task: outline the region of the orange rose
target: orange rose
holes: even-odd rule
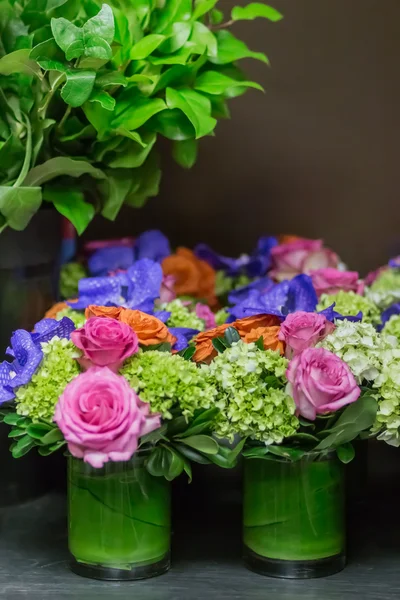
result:
[[[215,272],[213,268],[204,261],[197,258],[191,250],[182,247],[177,250],[176,254],[167,257],[163,260],[162,265],[164,275],[169,275],[175,278],[174,289],[178,295],[186,295],[207,300],[209,304],[215,304]]]
[[[147,314],[138,310],[124,309],[122,307],[119,319],[120,321],[129,325],[137,335],[139,340],[139,344],[146,346],[156,345],[166,342],[172,345],[176,342],[176,337],[171,334],[166,326],[162,321],[155,317]]]
[[[304,239],[299,236],[288,234],[283,234],[279,236],[278,237],[279,243],[282,244],[292,243],[298,241],[302,239]]]
[[[242,337],[249,333],[256,328],[262,327],[263,328],[280,325],[280,319],[273,315],[261,314],[263,315],[251,316],[236,320],[232,325],[232,326],[236,328],[241,336]]]
[[[92,317],[106,317],[115,319],[120,321],[120,314],[123,309],[120,307],[109,307],[93,305],[89,305],[85,311],[85,318],[88,319]]]
[[[280,321],[278,317],[271,315],[257,315],[237,320],[231,325],[238,330],[240,337],[247,343],[255,342],[262,336],[264,343],[264,348],[279,351],[283,356],[285,348],[285,344],[281,341],[278,338],[280,327]]]
[[[50,318],[55,319],[60,312],[70,307],[64,302],[59,302],[55,304],[45,313],[44,318]]]
[[[203,362],[210,363],[217,354],[217,352],[214,348],[212,342],[213,339],[223,336],[225,331],[232,324],[224,324],[215,328],[199,334],[196,336],[195,341],[196,350],[193,356],[193,360],[197,362]]]

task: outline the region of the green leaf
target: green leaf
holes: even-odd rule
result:
[[[192,481],[192,470],[190,462],[186,459],[188,458],[182,456],[183,462],[183,466],[184,470],[188,477],[188,482],[191,483]]]
[[[195,137],[195,132],[192,124],[181,111],[177,109],[166,110],[157,115],[151,122],[151,128],[161,134],[168,139],[178,141],[191,139]]]
[[[19,458],[28,453],[34,446],[35,442],[28,434],[18,439],[20,440],[13,446],[12,450],[12,454],[13,458]]]
[[[157,57],[150,56],[149,61],[154,65],[186,65],[190,57],[196,49],[196,45],[192,43],[187,42],[181,49],[174,53],[170,55],[157,56]]]
[[[241,41],[228,31],[222,30],[217,32],[218,53],[216,58],[210,56],[210,61],[216,64],[228,64],[244,58],[252,58],[263,62],[269,65],[269,60],[265,54],[251,51],[244,42]]]
[[[139,167],[143,165],[156,141],[157,137],[156,133],[151,132],[144,134],[143,139],[146,145],[143,147],[136,143],[130,140],[126,140],[126,144],[123,151],[117,154],[115,158],[109,162],[109,166],[113,168],[128,168],[130,169]]]
[[[216,338],[212,340],[212,344],[214,348],[217,352],[221,354],[222,353],[226,350],[227,347],[224,342],[222,338]]]
[[[207,432],[208,433],[212,424],[213,423],[209,421],[205,421],[207,422],[195,423],[192,422],[188,428],[183,432],[179,434],[178,438],[184,438],[189,437]]]
[[[61,49],[65,52],[66,59],[69,60],[83,56],[107,60],[112,57],[111,44],[114,37],[114,19],[111,7],[104,3],[98,14],[87,21],[82,27],[78,27],[63,17],[55,19],[51,19],[51,29],[56,42]]]
[[[197,451],[183,444],[178,443],[174,443],[174,447],[186,458],[193,462],[200,464],[210,464],[210,459]]]
[[[122,96],[117,102],[115,113],[115,117],[112,123],[113,128],[123,127],[128,130],[132,131],[137,129],[146,123],[151,117],[167,108],[165,102],[160,98],[149,98],[143,97],[137,94],[133,95],[131,93],[128,97]]]
[[[243,20],[253,20],[260,17],[265,18],[273,22],[280,21],[284,16],[271,6],[262,3],[254,2],[256,3],[251,3],[246,6],[237,6],[232,9],[231,16],[232,20],[236,21]]]
[[[211,102],[205,97],[191,89],[180,89],[179,91],[172,88],[166,88],[166,101],[168,108],[181,110],[193,125],[196,135],[196,139],[209,134],[214,130],[217,121],[210,116],[211,110]]]
[[[13,229],[20,231],[26,227],[32,217],[40,207],[42,200],[42,191],[40,187],[33,186],[27,187],[12,187],[0,186],[0,212],[6,219],[9,226]]]
[[[195,89],[202,92],[215,95],[221,95],[226,93],[230,88],[243,87],[251,87],[263,91],[262,86],[257,83],[249,81],[238,81],[216,71],[204,71],[197,79],[194,86]]]
[[[55,443],[55,442],[59,442],[64,441],[64,437],[62,433],[59,429],[55,427],[50,431],[43,437],[41,439],[41,443],[44,445],[51,445]]]
[[[158,164],[158,157],[153,151],[143,165],[134,171],[134,184],[129,194],[126,199],[126,203],[134,207],[138,208],[143,206],[147,198],[157,196],[159,192],[159,188],[161,177],[161,171]]]
[[[173,23],[179,21],[185,21],[190,19],[192,10],[192,0],[166,0],[158,12],[155,30],[158,33],[163,33]]]
[[[255,342],[255,344],[258,349],[263,351],[264,349],[264,341],[263,336],[259,336],[261,337]]]
[[[121,86],[126,87],[128,84],[128,79],[120,72],[115,71],[113,72],[109,72],[99,76],[96,79],[95,85],[102,88],[107,87]]]
[[[16,413],[8,413],[10,414],[6,414],[3,419],[3,422],[9,425],[16,425],[19,420],[21,417],[22,416]]]
[[[170,30],[168,30],[168,34],[164,42],[159,46],[159,51],[165,54],[171,54],[179,50],[186,43],[190,36],[192,29],[191,23],[187,22],[174,22]]]
[[[91,102],[98,102],[105,110],[113,111],[115,107],[116,102],[114,98],[104,91],[102,90],[94,90],[91,94],[89,100]]]
[[[41,74],[40,68],[36,62],[29,58],[31,50],[27,48],[23,49],[17,50],[0,58],[0,75],[12,75],[18,73],[33,76],[40,76]]]
[[[188,347],[177,353],[185,359],[183,360],[191,361],[192,358],[196,350],[196,348],[194,347]]]
[[[190,40],[195,46],[196,51],[200,54],[205,54],[209,57],[217,58],[218,49],[217,39],[213,32],[207,27],[202,23],[196,22],[193,26],[192,34]]]
[[[16,438],[26,434],[26,429],[18,428],[14,428],[9,432],[8,437],[9,438]]]
[[[219,0],[197,0],[197,2],[195,2],[195,8],[192,15],[191,20],[196,21],[201,17],[214,8],[214,7],[218,1]]]
[[[166,476],[169,471],[172,459],[172,454],[168,450],[168,449],[162,446],[157,446],[151,453],[147,461],[146,466],[147,469],[150,474],[156,477]]]
[[[229,347],[234,343],[239,342],[241,338],[237,330],[233,327],[229,327],[225,330],[224,335],[224,339],[226,342],[228,347]]]
[[[212,437],[204,435],[194,435],[180,440],[182,443],[202,453],[207,454],[217,454],[219,447],[218,443]]]
[[[265,456],[268,452],[268,447],[266,446],[254,446],[256,447],[251,447],[243,451],[242,455],[246,458],[257,458]]]
[[[195,163],[197,158],[198,148],[198,142],[193,139],[188,139],[190,140],[175,141],[173,145],[172,153],[175,160],[179,165],[185,168],[191,168]]]
[[[308,444],[314,444],[319,442],[320,441],[317,437],[307,433],[296,433],[287,438],[290,442],[295,441],[300,442],[300,443],[304,442]]]
[[[218,25],[222,23],[224,19],[224,15],[223,12],[217,9],[213,9],[210,14],[210,21],[212,25]]]
[[[74,189],[63,189],[50,187],[46,187],[43,192],[44,199],[53,203],[58,212],[67,218],[75,227],[79,235],[83,233],[95,215],[95,210],[93,205],[85,202],[84,196],[81,191]]]
[[[149,34],[143,38],[132,47],[130,54],[130,58],[133,60],[142,60],[146,58],[155,51],[166,38],[166,35],[156,34]]]
[[[305,455],[305,451],[295,448],[279,446],[275,446],[271,445],[272,446],[268,446],[268,452],[275,455],[289,460],[295,462],[301,459]]]
[[[77,160],[67,157],[55,157],[37,166],[30,170],[24,182],[25,185],[34,186],[39,186],[46,182],[59,176],[64,176],[79,177],[84,174],[87,174],[96,179],[105,179],[105,175],[101,170],[94,167],[88,162],[83,160]]]
[[[63,63],[65,59],[64,55],[62,51],[53,38],[47,40],[35,45],[30,52],[29,58],[36,61],[43,60],[54,61]]]
[[[63,73],[67,73],[69,69],[67,65],[59,61],[54,60],[50,59],[38,58],[37,62],[42,69],[46,71],[52,71],[50,70],[57,71]]]
[[[101,215],[112,221],[116,218],[132,186],[132,174],[121,169],[122,170],[107,171],[107,182],[102,183],[100,188],[104,193],[105,198]]]
[[[213,421],[216,416],[218,415],[219,411],[219,409],[215,407],[206,410],[202,409],[199,413],[194,419],[192,423],[192,424],[196,424],[196,425],[201,423]]]
[[[142,446],[149,443],[151,444],[155,444],[159,442],[160,440],[164,440],[168,439],[165,436],[167,429],[167,425],[165,424],[160,427],[141,437],[140,442],[140,446]]]
[[[165,476],[168,481],[172,481],[182,473],[184,469],[184,465],[185,461],[178,451],[171,447],[165,447],[171,455],[171,458],[168,471]]]
[[[50,431],[54,428],[54,425],[42,423],[32,423],[27,426],[26,433],[31,437],[37,439],[41,439]]]
[[[95,71],[87,71],[79,69],[74,70],[69,70],[67,73],[67,80],[61,91],[61,96],[65,102],[67,104],[73,107],[78,107],[83,105],[90,96],[93,89],[96,76]]]
[[[353,445],[350,443],[346,443],[336,448],[336,452],[339,459],[342,463],[347,464],[351,462],[354,459],[355,455],[355,451]]]

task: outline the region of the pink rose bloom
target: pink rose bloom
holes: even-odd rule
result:
[[[364,288],[364,284],[359,278],[359,273],[352,271],[343,271],[333,268],[324,268],[322,269],[313,270],[310,274],[313,284],[318,296],[325,294],[335,294],[341,290],[346,291],[352,291],[359,294],[363,294]]]
[[[160,297],[159,299],[161,303],[168,303],[176,299],[177,295],[174,290],[175,278],[171,275],[164,275],[162,281],[160,292]]]
[[[286,279],[290,279],[299,274],[304,273],[308,273],[313,270],[331,267],[337,267],[339,260],[338,256],[330,250],[323,247],[323,242],[320,240],[312,240],[302,239],[294,242],[278,245],[271,249],[272,267],[271,276],[278,281],[282,281]]]
[[[68,448],[72,455],[85,461],[95,468],[99,468],[109,461],[128,461],[137,450],[139,437],[160,427],[160,419],[158,415],[149,416],[149,406],[141,401],[124,377],[117,375],[107,368],[94,367],[81,374],[67,385],[56,406],[54,419],[68,443]]]
[[[307,348],[313,347],[322,340],[335,329],[334,324],[327,320],[325,315],[301,311],[297,311],[288,315],[284,322],[281,324],[278,338],[286,343],[286,357],[289,358],[300,353]]]
[[[210,306],[200,303],[196,303],[196,316],[205,321],[206,330],[212,329],[217,327],[214,314],[209,307]]]
[[[107,366],[113,370],[117,370],[124,360],[138,351],[138,338],[136,334],[129,325],[108,317],[93,317],[88,319],[84,326],[71,333],[71,338],[74,344],[83,351],[83,357],[80,361],[83,367],[87,368],[94,365],[103,367]]]
[[[334,354],[322,348],[308,348],[293,358],[289,364],[286,374],[289,382],[289,392],[293,397],[299,415],[311,421],[315,420],[317,414],[323,414],[336,411],[343,407],[356,401],[360,395],[361,391],[347,364]]]

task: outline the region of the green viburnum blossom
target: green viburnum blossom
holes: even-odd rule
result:
[[[64,317],[67,317],[71,319],[76,327],[76,328],[80,328],[84,326],[86,320],[85,316],[83,312],[73,310],[73,309],[68,307],[59,312],[56,316],[56,320],[60,320]]]
[[[79,263],[73,262],[65,264],[61,267],[60,276],[60,292],[63,298],[67,299],[74,298],[78,296],[78,284],[80,279],[87,277],[87,272],[83,265]]]
[[[205,324],[204,320],[197,317],[196,313],[191,311],[189,307],[184,305],[184,304],[179,298],[171,302],[162,304],[161,309],[172,313],[166,324],[170,327],[182,327],[196,329],[203,332],[205,328]]]
[[[316,309],[317,311],[321,311],[327,308],[333,304],[335,304],[335,311],[345,316],[356,316],[359,312],[363,312],[363,322],[375,324],[379,324],[381,322],[380,315],[380,311],[373,301],[352,291],[347,292],[342,290],[335,294],[323,294],[321,297]]]
[[[217,296],[223,296],[227,294],[233,290],[247,285],[252,281],[249,277],[245,275],[240,275],[235,277],[229,276],[223,271],[217,271],[216,274],[215,292]]]
[[[395,337],[398,343],[400,344],[400,315],[393,315],[385,324],[381,332],[383,336],[391,336]]]
[[[371,432],[378,435],[378,439],[382,440],[396,447],[400,446],[400,349],[393,349],[391,357],[387,352],[381,372],[374,382],[374,387],[378,390],[375,396],[378,401],[378,409],[376,421]]]
[[[323,340],[319,345],[335,354],[345,362],[346,362],[359,384],[365,381],[374,381],[379,374],[382,367],[382,359],[384,350],[391,348],[390,340],[384,339],[375,329],[372,324],[360,322],[344,321],[336,321],[336,329]]]
[[[223,308],[216,312],[215,314],[215,319],[217,326],[219,326],[225,324],[229,315],[229,314],[226,308]]]
[[[44,355],[41,364],[29,383],[18,388],[16,392],[16,412],[21,415],[28,416],[34,421],[41,419],[52,421],[56,404],[65,387],[81,372],[76,360],[81,354],[70,340],[55,337],[48,342],[40,344]]]
[[[370,287],[366,291],[366,296],[383,310],[387,308],[392,304],[400,301],[400,269],[387,269],[380,274]]]
[[[216,391],[215,386],[206,380],[202,369],[178,355],[154,350],[145,352],[141,351],[127,360],[120,372],[139,395],[142,400],[149,403],[153,413],[160,413],[163,419],[172,419],[171,409],[179,407],[183,415],[189,418],[193,416],[195,410],[203,408],[207,409],[215,406]]]
[[[221,411],[217,418],[215,431],[218,436],[232,439],[236,434],[265,442],[266,444],[281,443],[284,438],[294,434],[299,426],[299,422],[295,415],[295,405],[293,400],[285,391],[285,374],[288,361],[272,350],[260,351],[254,343],[248,344],[239,341],[217,356],[208,368],[208,380],[216,384],[218,392],[216,405]]]

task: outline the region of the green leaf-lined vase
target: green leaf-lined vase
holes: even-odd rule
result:
[[[144,466],[144,458],[135,456],[128,462],[109,462],[99,469],[95,469],[81,460],[69,457],[68,487],[69,507],[69,549],[72,556],[71,568],[76,573],[87,577],[110,580],[129,580],[146,578],[162,574],[170,568],[170,487],[165,478],[151,476]]]
[[[343,466],[334,454],[324,455],[309,454],[294,463],[285,459],[249,458],[245,460],[244,499],[244,525],[243,529],[244,551],[245,566],[262,574],[279,577],[304,579],[330,575],[343,569],[345,565],[344,486]]]

